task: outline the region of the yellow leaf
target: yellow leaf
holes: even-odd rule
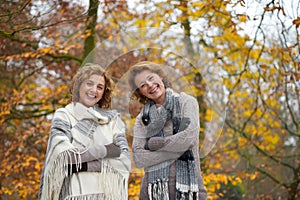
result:
[[[252,111],[248,110],[247,109],[244,113],[244,114],[246,117],[250,117],[252,113]]]
[[[212,113],[211,109],[207,109],[204,119],[206,120],[204,121],[211,121],[212,119]]]
[[[237,185],[237,182],[235,181],[233,181],[231,182],[233,186]]]
[[[192,2],[191,5],[192,7],[196,7],[203,8],[205,5],[203,3],[199,2]]]
[[[257,175],[258,174],[251,174],[250,176],[250,180],[252,180],[256,179]]]
[[[46,54],[50,52],[51,51],[51,47],[47,47],[45,48],[39,49],[40,52]]]
[[[221,165],[218,161],[215,165],[216,170],[217,169],[220,169],[221,167]]]
[[[247,21],[247,15],[241,15],[240,17],[240,21],[243,22]]]
[[[277,144],[279,140],[279,139],[278,135],[274,135],[276,134],[272,135],[268,135],[264,137],[266,142],[273,144]]]

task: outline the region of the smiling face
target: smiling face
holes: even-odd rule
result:
[[[140,93],[149,99],[153,100],[156,104],[160,104],[161,105],[165,101],[166,93],[165,86],[163,82],[161,77],[155,73],[154,73],[149,70],[145,70],[136,75],[135,79],[134,79],[136,87],[137,86]]]
[[[94,74],[82,82],[79,89],[79,102],[87,107],[91,107],[95,105],[102,97],[104,93],[105,89],[105,80],[104,76],[95,74]]]

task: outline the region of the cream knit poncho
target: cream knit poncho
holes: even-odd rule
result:
[[[99,199],[116,200],[125,200],[129,197],[127,193],[128,187],[128,181],[131,165],[129,150],[127,141],[125,135],[125,125],[120,118],[119,114],[114,111],[110,111],[92,107],[88,108],[79,103],[72,103],[63,108],[59,109],[55,112],[51,127],[46,156],[44,169],[42,174],[39,195],[39,199],[44,200],[56,200],[60,199],[85,200]],[[81,148],[86,148],[97,143],[103,145],[112,143],[114,141],[121,149],[121,155],[117,158],[102,158],[101,172],[81,172],[68,175],[68,161],[72,156],[76,158],[76,168],[81,169],[81,157],[80,152],[76,150]]]

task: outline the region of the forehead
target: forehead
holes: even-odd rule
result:
[[[88,77],[85,81],[91,81],[98,84],[104,84],[105,83],[105,79],[103,75],[92,74],[92,75]]]
[[[144,81],[148,78],[147,77],[153,74],[155,74],[149,70],[144,70],[146,71],[143,71],[139,73],[135,76],[135,80],[134,78],[136,84]]]

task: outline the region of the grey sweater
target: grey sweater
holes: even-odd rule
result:
[[[206,191],[204,188],[200,167],[199,148],[199,132],[200,128],[199,117],[199,109],[197,100],[193,97],[184,93],[180,93],[179,99],[181,110],[181,116],[190,118],[190,124],[185,130],[173,135],[173,127],[172,120],[170,120],[166,123],[164,128],[165,136],[165,143],[163,147],[156,151],[145,150],[146,136],[147,132],[141,118],[142,116],[141,112],[137,117],[134,127],[134,135],[132,147],[135,167],[144,168],[145,174],[141,184],[140,199],[144,200],[149,199],[147,193],[147,182],[148,176],[147,167],[149,167],[165,161],[172,161],[170,166],[169,185],[169,194],[170,200],[175,200],[176,169],[175,163],[182,153],[189,149],[193,151],[197,171],[196,172],[199,188],[199,200],[206,200]]]

